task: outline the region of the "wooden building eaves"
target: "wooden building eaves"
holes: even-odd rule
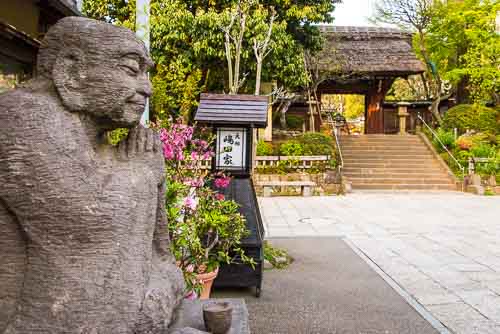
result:
[[[267,124],[268,100],[268,96],[240,95],[210,94],[201,94],[200,103],[195,116],[195,121],[200,123],[214,125],[222,125],[226,124],[256,127],[265,127]]]

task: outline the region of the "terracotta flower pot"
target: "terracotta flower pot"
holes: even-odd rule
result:
[[[206,273],[199,273],[196,275],[196,279],[203,284],[203,289],[199,297],[200,300],[209,299],[212,285],[214,280],[216,277],[219,269],[217,267],[214,271]]]

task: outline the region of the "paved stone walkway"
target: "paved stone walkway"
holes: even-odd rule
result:
[[[500,197],[481,197],[459,193],[447,192],[443,193],[356,193],[340,197],[280,197],[259,199],[267,237],[342,236],[349,240],[450,330],[458,334],[500,334]]]

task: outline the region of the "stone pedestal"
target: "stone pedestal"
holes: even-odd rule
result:
[[[407,113],[407,108],[408,104],[404,103],[400,103],[398,106],[399,127],[399,133],[400,135],[404,135],[407,134],[406,129],[406,119],[409,115],[408,111]]]
[[[178,312],[177,317],[170,329],[169,334],[205,333],[207,332],[204,324],[202,308],[203,304],[215,301],[231,303],[232,309],[232,322],[231,327],[227,334],[250,334],[250,330],[248,322],[248,313],[246,305],[243,299],[229,298],[231,299],[219,299],[197,300],[192,301],[188,300],[184,300]],[[202,332],[196,332],[196,330],[200,331]]]

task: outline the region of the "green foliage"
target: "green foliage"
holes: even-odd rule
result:
[[[271,245],[269,241],[265,240],[263,246],[264,257],[274,268],[279,269],[285,269],[293,262],[293,258],[289,255],[286,249],[275,247]]]
[[[473,146],[470,150],[471,154],[473,157],[486,158],[495,157],[496,153],[496,148],[490,145],[483,143]]]
[[[347,120],[351,120],[356,119],[364,115],[365,109],[365,99],[363,95],[346,95],[345,98],[345,111],[344,115]]]
[[[303,145],[300,143],[294,140],[290,140],[283,143],[281,144],[279,150],[280,155],[289,156],[299,156],[303,155],[304,149]]]
[[[238,0],[219,0],[209,1],[151,0],[151,54],[156,66],[150,75],[153,85],[153,95],[151,101],[153,117],[163,119],[173,115],[181,115],[187,122],[196,108],[196,99],[200,92],[205,91],[215,92],[228,91],[226,74],[227,66],[224,49],[224,35],[221,30],[221,26],[227,26],[230,14],[237,4]],[[272,0],[261,3],[252,2],[248,17],[241,57],[241,73],[249,73],[240,92],[252,92],[255,80],[256,64],[252,47],[254,38],[259,41],[263,41],[272,6],[279,16],[274,25],[270,45],[271,53],[265,59],[263,64],[262,81],[275,81],[291,90],[307,84],[308,76],[304,67],[303,56],[304,49],[319,50],[322,40],[314,23],[333,21],[331,15],[335,1],[321,0],[298,2]],[[83,0],[83,15],[134,29],[135,17],[135,0]]]
[[[334,146],[333,139],[329,136],[325,134],[317,132],[308,132],[297,138],[298,142],[302,144],[303,148],[303,155],[333,155],[334,151]]]
[[[119,128],[114,130],[107,133],[107,137],[108,141],[110,144],[115,146],[119,144],[122,140],[126,138],[129,132],[129,129],[125,128]]]
[[[401,78],[397,78],[392,85],[390,89],[385,98],[385,100],[389,101],[393,100],[400,101],[407,101],[424,100],[428,98],[427,93],[426,95],[424,84],[420,75],[413,75],[405,79]]]
[[[256,151],[257,156],[270,156],[274,154],[274,149],[272,144],[264,141],[265,140],[259,140],[257,144]]]
[[[326,145],[333,146],[333,141],[332,137],[323,133],[317,132],[307,132],[298,138],[299,142],[300,142],[305,145]]]
[[[303,118],[298,116],[292,115],[286,115],[286,121],[288,128],[293,129],[302,129],[302,126],[304,122]]]
[[[455,146],[455,138],[453,132],[444,130],[445,129],[439,128],[436,132],[439,141],[435,138],[433,138],[433,143],[436,148],[440,153],[445,151],[441,144],[442,144],[449,150],[453,149]]]
[[[321,101],[323,105],[327,106],[327,108],[332,109],[339,113],[343,114],[346,119],[351,120],[356,119],[363,115],[365,111],[365,100],[364,95],[344,94],[326,94],[321,96]]]
[[[473,130],[495,134],[500,133],[500,112],[494,109],[478,105],[470,105],[462,104],[454,107],[448,110],[443,119],[442,125],[445,129],[450,130],[457,128],[460,134],[469,130]]]
[[[455,0],[453,1],[435,1],[432,10],[431,20],[428,29],[426,43],[432,60],[441,76],[456,86],[461,85],[470,93],[473,100],[478,103],[483,103],[495,100],[496,94],[497,104],[500,84],[500,73],[498,69],[500,65],[500,35],[495,32],[495,20],[496,14],[500,9],[500,2],[492,0]]]

